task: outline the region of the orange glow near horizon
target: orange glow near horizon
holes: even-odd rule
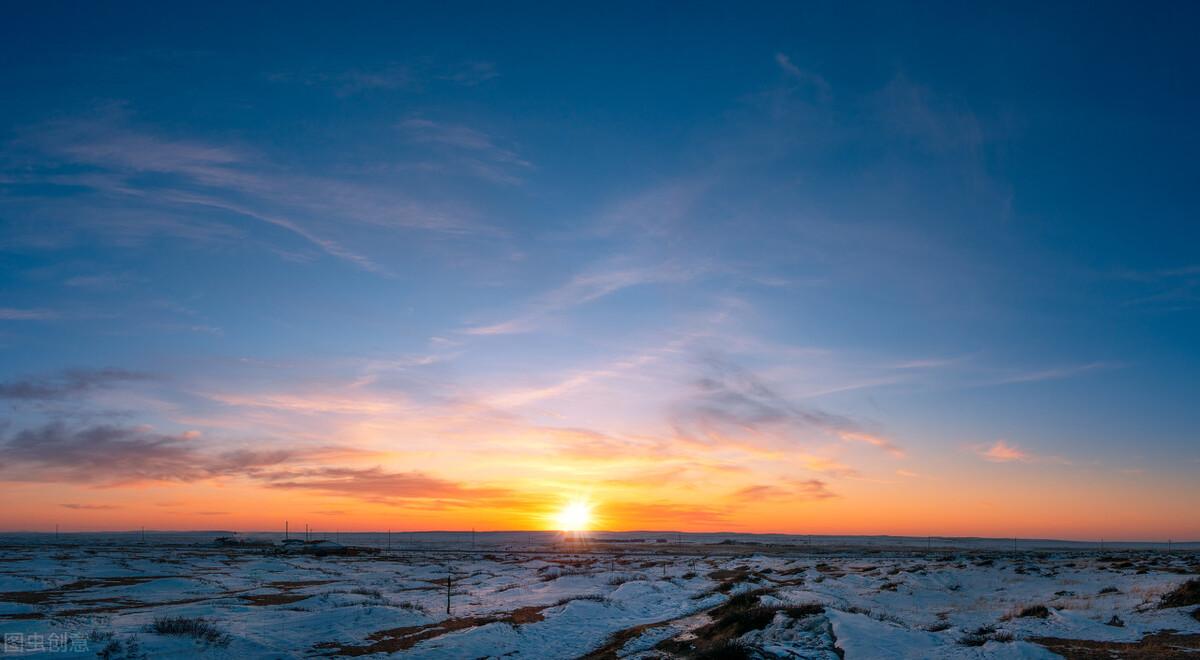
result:
[[[294,533],[306,524],[319,531],[526,530],[596,531],[657,530],[852,535],[972,536],[1127,540],[1183,539],[1200,537],[1200,529],[1179,529],[1179,523],[1195,519],[1183,499],[1165,502],[1145,494],[1135,497],[1106,483],[1022,480],[987,464],[977,472],[941,479],[842,480],[825,492],[806,482],[788,489],[754,486],[754,478],[736,474],[706,483],[676,483],[652,479],[599,480],[587,499],[561,500],[562,484],[555,481],[490,482],[465,501],[370,502],[351,495],[273,488],[233,480],[186,483],[147,483],[101,488],[55,484],[4,484],[4,500],[23,504],[0,511],[0,527],[14,531],[52,531],[57,523],[63,532],[135,529],[189,530],[282,531],[286,519]]]
[[[325,531],[507,530],[745,532],[848,535],[972,536],[1131,540],[1200,539],[1200,522],[1188,506],[1198,485],[1184,465],[1175,473],[1147,473],[1039,455],[1026,442],[998,441],[951,446],[863,434],[810,434],[804,441],[721,425],[690,433],[623,416],[618,405],[589,426],[644,428],[640,433],[602,433],[574,427],[538,425],[520,416],[454,402],[431,410],[403,402],[359,403],[349,393],[326,396],[289,394],[221,398],[229,416],[207,419],[188,416],[174,420],[186,429],[173,436],[152,436],[148,457],[128,451],[104,473],[74,465],[35,465],[36,473],[0,483],[0,501],[20,504],[0,509],[0,530],[91,531],[134,529],[260,531],[310,528]],[[241,425],[273,429],[278,437],[259,449],[242,448],[211,429]]]

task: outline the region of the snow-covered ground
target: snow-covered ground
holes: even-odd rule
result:
[[[352,557],[321,557],[276,554],[269,550],[184,546],[8,545],[0,548],[0,657],[147,657],[274,658],[395,654],[412,658],[747,657],[820,658],[1043,658],[1069,647],[1062,640],[1097,640],[1123,651],[1152,639],[1170,654],[1175,647],[1200,649],[1200,603],[1164,608],[1163,596],[1200,575],[1200,556],[1191,551],[1025,552],[839,550],[818,553],[804,547],[687,544],[666,546],[595,544],[582,553],[548,546],[468,552],[410,550]]]

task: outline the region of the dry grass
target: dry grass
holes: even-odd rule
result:
[[[516,609],[506,614],[487,616],[454,618],[428,625],[403,627],[379,631],[368,636],[369,644],[359,645],[344,645],[336,643],[320,643],[314,648],[331,650],[333,655],[359,656],[380,653],[393,653],[410,649],[419,642],[456,632],[494,623],[508,623],[514,626],[538,622],[545,619],[541,612],[549,606],[533,606]]]
[[[750,650],[736,642],[737,638],[749,632],[767,627],[781,611],[791,618],[799,619],[823,613],[825,608],[816,602],[792,605],[762,606],[760,598],[767,590],[757,590],[736,595],[708,612],[712,622],[691,631],[695,638],[688,641],[667,640],[659,644],[656,648],[673,654],[699,658],[737,658],[750,657]]]
[[[696,660],[749,660],[756,657],[747,646],[734,640],[723,640],[698,650],[692,657]]]
[[[1023,608],[1016,615],[1017,618],[1048,618],[1050,615],[1050,610],[1044,605],[1038,604]]]
[[[1113,642],[1051,638],[1032,638],[1027,641],[1039,644],[1069,660],[1110,660],[1114,658],[1122,658],[1128,660],[1195,660],[1200,652],[1200,634],[1177,634],[1166,631],[1147,635],[1137,642]]]
[[[1172,591],[1165,594],[1161,599],[1158,608],[1167,608],[1180,607],[1194,605],[1200,605],[1200,578],[1194,578],[1184,583]]]
[[[311,595],[283,593],[276,593],[274,594],[244,595],[239,597],[246,601],[249,606],[270,606],[291,604],[311,597]]]
[[[1006,631],[997,631],[995,627],[990,625],[986,625],[978,628],[968,633],[958,640],[959,645],[974,647],[982,646],[990,641],[994,641],[1006,643],[1014,640],[1012,634]]]
[[[146,627],[146,631],[161,635],[183,636],[190,637],[210,645],[219,646],[226,646],[230,641],[230,637],[210,622],[202,618],[170,617],[159,617]]]
[[[72,593],[86,590],[124,586],[134,586],[154,580],[172,578],[184,578],[188,576],[162,575],[155,576],[139,576],[83,579],[72,582],[56,588],[38,591],[25,591],[0,593],[0,601],[31,604],[53,603]]]
[[[639,625],[621,630],[611,635],[604,645],[580,657],[579,660],[616,660],[621,649],[632,640],[644,634],[648,631],[671,624],[674,620]]]

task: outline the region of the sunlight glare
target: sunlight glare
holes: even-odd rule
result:
[[[557,514],[556,520],[559,530],[567,532],[583,531],[587,530],[591,522],[591,506],[584,502],[577,501],[570,503]]]

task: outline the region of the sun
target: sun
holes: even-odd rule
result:
[[[590,504],[580,501],[576,501],[568,504],[554,517],[559,531],[571,532],[586,531],[592,522],[592,512]]]

